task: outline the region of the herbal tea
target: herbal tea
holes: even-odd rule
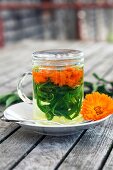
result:
[[[32,74],[30,72],[23,74],[23,76],[19,83],[17,88],[19,96],[23,101],[33,105],[33,119],[39,120],[43,120],[47,122],[46,125],[48,125],[48,121],[49,121],[49,125],[53,122],[65,124],[73,124],[78,123],[83,121],[83,117],[81,114],[81,107],[84,94],[83,90],[83,86],[84,82],[83,83],[84,71],[83,72],[84,64],[84,59],[83,54],[82,52],[78,50],[62,49],[54,49],[56,50],[51,50],[37,51],[32,54],[32,69],[33,91],[33,101],[28,98],[27,97],[24,93],[22,89],[22,84],[24,80],[27,76]]]
[[[34,108],[33,112],[34,116],[34,120],[35,119],[43,120],[41,119],[51,120],[64,123],[68,122],[80,117],[79,113],[80,113],[81,106],[83,97],[83,67],[78,66],[68,67],[67,66],[60,70],[55,69],[39,69],[41,68],[35,66],[32,71],[33,79],[33,98]]]

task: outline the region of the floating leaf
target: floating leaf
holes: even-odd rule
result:
[[[72,88],[68,86],[58,86],[50,82],[48,82],[41,84],[37,84],[37,88],[34,89],[34,93],[36,92],[37,95],[34,96],[37,101],[37,104],[40,109],[40,110],[44,112],[48,120],[53,119],[54,116],[63,116],[66,118],[71,120],[72,119],[79,115],[80,110],[80,106],[77,105],[80,103],[81,103],[83,94],[83,85],[77,86],[79,87]],[[34,87],[36,87],[35,83],[34,82]]]

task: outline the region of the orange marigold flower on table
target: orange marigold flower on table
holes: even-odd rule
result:
[[[83,102],[82,106],[81,113],[83,116],[85,120],[94,120],[94,121],[104,118],[109,115],[112,114],[113,114],[113,99],[107,95],[98,93],[99,92],[94,92],[94,93],[86,95],[86,96]]]

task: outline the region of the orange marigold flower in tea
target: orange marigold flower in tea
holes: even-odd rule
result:
[[[51,81],[52,82],[57,85],[61,86],[66,85],[66,76],[64,72],[65,71],[52,71],[52,73],[50,73],[49,77]]]
[[[56,71],[52,71],[49,75],[49,77],[51,81],[52,82],[57,85],[59,84],[59,82],[60,72]]]
[[[61,86],[67,85],[66,84],[66,76],[64,72],[62,70],[59,75],[59,81],[58,85]]]
[[[75,86],[80,84],[83,76],[83,70],[81,69],[73,68],[69,67],[63,70],[58,71],[56,70],[42,70],[37,72],[33,71],[32,75],[33,74],[34,81],[37,83],[43,83],[47,81],[50,81],[57,85],[62,86],[66,85],[71,87],[75,87]]]
[[[67,79],[66,85],[71,86],[69,87],[73,87],[77,85],[80,85],[81,82],[80,82],[83,77],[83,69],[72,68],[68,68],[63,72],[65,72]]]
[[[47,71],[43,70],[42,70],[38,72],[32,71],[33,78],[36,84],[37,83],[42,83],[46,82],[48,78],[48,74]]]
[[[82,106],[81,113],[83,116],[85,120],[95,120],[93,121],[98,120],[104,118],[109,115],[112,114],[113,114],[113,99],[107,95],[98,93],[99,92],[94,92],[94,93],[86,95],[86,96],[83,102]]]

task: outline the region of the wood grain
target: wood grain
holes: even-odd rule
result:
[[[78,131],[75,135],[70,136],[58,137],[49,137],[49,136],[44,139],[29,155],[22,161],[20,163],[15,169],[16,170],[24,169],[25,170],[33,170],[37,169],[42,170],[53,170],[54,168],[57,164],[76,141],[80,135],[81,135],[82,131]],[[32,167],[31,165],[32,162]]]
[[[103,169],[104,170],[112,170],[113,168],[113,140],[112,142],[110,150],[109,148],[109,153],[107,161],[106,161],[104,166]]]
[[[87,77],[88,73],[95,72],[96,72],[96,69],[95,68],[99,67],[103,67],[104,69],[104,64],[107,60],[110,61],[108,60],[112,61],[111,58],[112,60],[113,51],[111,46],[108,46],[106,51],[106,48],[103,48],[103,51],[101,48],[98,52],[97,50],[98,54],[97,55],[93,55],[90,59],[91,60],[89,60],[85,63],[85,67],[86,71],[85,72]],[[107,69],[110,67],[105,68]],[[109,60],[108,58],[109,56]],[[101,72],[100,73],[101,75]]]
[[[113,117],[112,117],[102,125],[100,126],[98,126],[92,129],[89,129],[81,139],[79,142],[71,152],[69,155],[62,164],[59,169],[60,170],[69,170],[67,169],[76,170],[80,170],[78,169],[85,170],[96,170],[99,168],[102,161],[107,153],[108,150],[110,145],[111,145],[113,138]]]
[[[11,134],[13,133],[11,132],[14,132],[17,128],[18,130],[19,125],[11,123],[5,122],[4,122],[0,120],[0,143],[4,141],[7,137],[8,136]]]
[[[34,170],[38,168],[40,170],[52,170],[59,165],[60,161],[66,157],[65,161],[61,165],[59,169],[64,170],[69,170],[67,169],[76,170],[96,170],[100,167],[102,162],[106,156],[112,143],[113,137],[113,131],[112,133],[113,125],[113,118],[108,119],[104,124],[93,129],[89,129],[85,134],[86,135],[81,135],[82,131],[76,133],[75,135],[63,137],[47,137],[43,140],[42,136],[35,133],[25,131],[23,128],[18,129],[18,125],[10,123],[4,123],[0,121],[0,141],[2,141],[0,148],[0,170],[8,170],[13,168],[17,170],[23,169],[28,170]],[[17,81],[17,76],[24,72],[29,68],[31,68],[31,54],[33,51],[47,49],[62,48],[79,49],[85,52],[85,80],[95,81],[91,76],[92,72],[95,72],[111,80],[113,71],[109,71],[113,68],[112,56],[113,54],[112,49],[112,45],[104,42],[99,43],[87,42],[81,42],[67,41],[69,42],[61,41],[60,43],[55,41],[50,41],[46,42],[40,41],[34,41],[28,40],[27,42],[23,41],[19,44],[15,44],[14,46],[6,47],[6,49],[0,50],[1,56],[0,61],[0,75],[3,80],[0,84],[0,94],[13,90],[15,90]],[[113,156],[112,151],[110,156],[105,166],[107,170],[112,167],[111,161]],[[0,115],[2,115],[2,109],[5,109],[0,106]],[[76,142],[80,137],[81,139],[76,143]],[[73,146],[74,148],[72,151],[70,150]],[[66,155],[69,151],[70,155]],[[22,66],[20,68],[18,64]]]
[[[8,170],[18,161],[19,161],[24,154],[28,154],[27,153],[30,149],[31,148],[35,145],[37,145],[39,140],[40,140],[41,136],[36,133],[26,131],[22,128],[21,128],[17,131],[2,143],[1,142],[0,149],[0,170],[4,170],[2,169]]]

